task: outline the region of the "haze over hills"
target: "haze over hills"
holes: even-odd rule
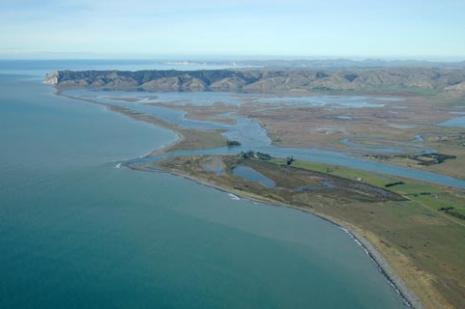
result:
[[[186,61],[178,61],[175,63],[186,63],[195,64],[195,63],[238,66],[249,66],[275,68],[297,68],[320,69],[362,68],[381,68],[408,67],[431,68],[465,68],[465,61],[461,60],[454,61],[454,60],[447,61],[441,60],[441,61],[429,59],[422,60],[416,59],[387,59],[383,58],[379,59],[375,58],[358,59],[352,58],[304,58],[295,57],[291,58],[287,57],[252,57],[248,58],[227,61],[226,58],[215,60],[211,59],[207,61],[198,60]]]

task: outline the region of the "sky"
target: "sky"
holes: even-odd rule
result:
[[[311,0],[201,0],[190,1],[170,0],[73,0],[0,0],[0,58],[67,58],[123,58],[211,56],[264,57],[325,57],[423,59],[452,59],[465,60],[465,0],[390,0],[386,1],[342,0],[315,1]]]

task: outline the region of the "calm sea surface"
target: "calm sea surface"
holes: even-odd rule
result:
[[[107,68],[108,63],[82,62],[0,62],[0,308],[398,308],[403,306],[399,297],[363,250],[340,229],[313,216],[289,209],[254,203],[246,200],[233,200],[226,194],[168,174],[137,172],[115,167],[118,160],[135,158],[172,141],[175,137],[172,132],[137,122],[93,105],[56,96],[51,88],[41,84],[42,73],[59,68]],[[150,63],[122,63],[121,68],[150,67]]]

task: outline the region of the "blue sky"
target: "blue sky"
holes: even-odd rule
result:
[[[168,0],[119,0],[111,1],[99,0],[0,0],[0,57],[99,57],[206,56],[262,56],[329,57],[448,58],[465,59],[465,1],[461,0],[391,0],[387,1],[335,0],[319,1],[305,0],[202,0],[190,1]]]

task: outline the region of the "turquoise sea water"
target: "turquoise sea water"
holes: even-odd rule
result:
[[[39,69],[17,71],[11,63],[0,77],[0,308],[396,308],[403,307],[402,301],[363,250],[346,234],[335,226],[316,217],[287,208],[259,204],[244,200],[233,200],[226,194],[171,175],[155,173],[143,173],[115,167],[118,161],[138,157],[175,139],[174,133],[129,119],[91,104],[55,96],[51,88],[40,83],[40,74],[48,68],[46,62],[38,64]]]

